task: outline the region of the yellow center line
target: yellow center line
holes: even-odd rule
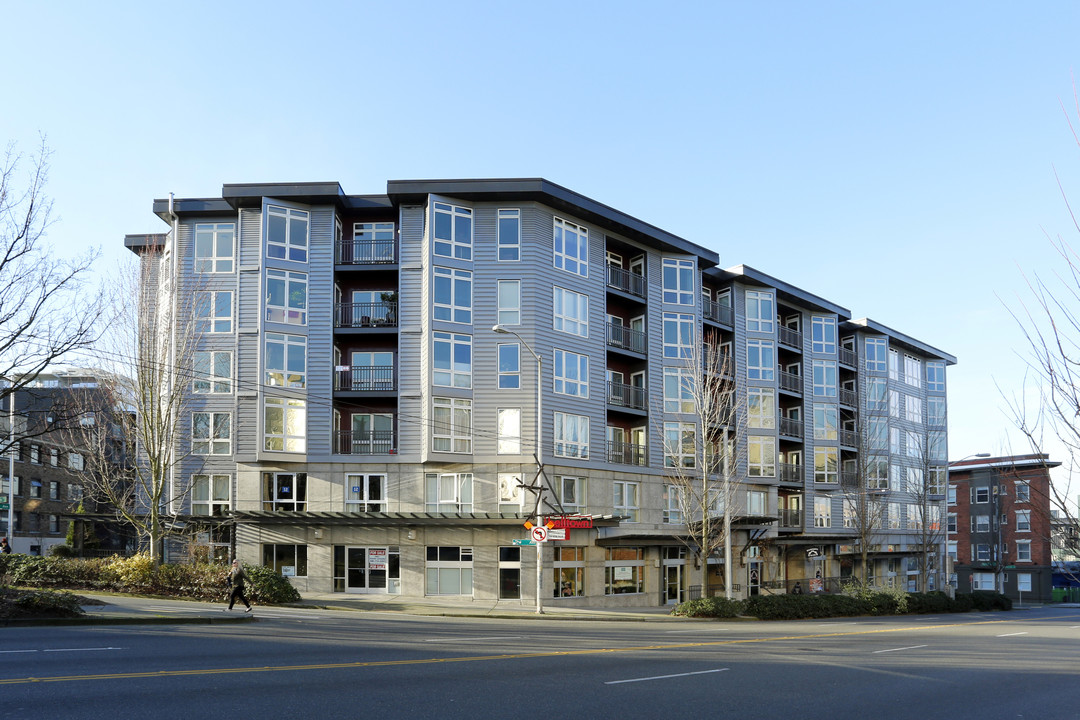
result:
[[[166,670],[139,672],[0,679],[0,685],[5,685],[123,679],[135,679],[270,672],[388,667],[444,663],[452,663],[592,655],[603,653],[626,653],[657,650],[671,650],[702,647],[712,647],[878,634],[1006,623],[1012,620],[991,620],[960,623],[811,634],[724,640],[615,648],[603,648],[549,651],[509,654],[404,660],[370,661],[342,663],[229,668],[213,668],[186,670]]]

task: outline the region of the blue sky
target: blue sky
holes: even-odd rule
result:
[[[544,177],[719,252],[723,266],[748,264],[958,356],[949,376],[950,456],[1009,451],[1010,427],[997,386],[1015,392],[1022,382],[1021,336],[1003,307],[1025,290],[1022,272],[1052,272],[1056,262],[1045,234],[1069,236],[1071,225],[1054,173],[1080,205],[1080,156],[1060,105],[1073,105],[1072,73],[1079,57],[1080,4],[965,2],[851,3],[427,2],[283,3],[1,2],[0,61],[7,70],[0,92],[0,137],[29,152],[43,132],[53,150],[50,190],[60,217],[49,236],[61,254],[101,246],[103,273],[123,257],[122,236],[166,228],[150,212],[152,198],[219,195],[222,183],[337,180],[348,193],[382,193],[387,179],[466,177]],[[1012,432],[1012,451],[1026,450]]]

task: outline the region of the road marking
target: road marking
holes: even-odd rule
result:
[[[839,637],[882,634],[899,632],[938,631],[944,628],[1009,623],[1013,620],[983,620],[936,625],[906,626],[879,629],[786,636],[734,639],[614,648],[548,651],[511,654],[438,658],[423,658],[411,660],[365,661],[345,663],[227,668],[213,668],[182,670],[163,670],[159,671],[0,679],[0,686],[24,684],[99,680],[221,675],[263,672],[294,672],[304,670],[329,670],[433,664],[545,658],[640,652],[652,650],[664,651],[691,648],[729,646]]]
[[[729,670],[729,668],[720,668],[711,670],[691,672],[685,673],[657,676],[629,679],[605,682],[604,685],[609,685],[639,682],[684,677],[721,672]]]
[[[465,636],[461,637],[429,639],[425,639],[424,642],[432,643],[447,642],[465,642],[488,641],[501,640],[522,639],[522,636],[506,636],[484,637],[472,637]]]
[[[996,637],[1008,637],[1029,634],[1026,632],[1015,632],[1017,633],[1013,633],[997,635]]]
[[[873,651],[872,655],[873,654],[892,652],[905,650],[916,649],[927,647],[927,645],[918,645],[916,646],[912,646]]]
[[[729,632],[731,628],[696,628],[698,629],[673,630],[665,631],[666,634],[699,634],[705,632]]]
[[[6,654],[23,653],[50,652],[79,652],[102,651],[108,651],[121,650],[124,648],[110,647],[95,647],[93,648],[66,648],[44,649],[7,650],[0,651],[0,653]]]

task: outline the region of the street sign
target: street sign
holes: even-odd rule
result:
[[[555,528],[548,530],[547,539],[550,541],[566,540],[568,536],[569,531],[561,528]]]
[[[0,511],[4,511],[9,510],[10,505],[6,502],[0,502]]]
[[[548,528],[545,526],[534,526],[530,531],[531,538],[534,542],[541,543],[547,541],[548,537]]]
[[[515,546],[530,546],[534,544],[532,540],[527,538],[525,539],[513,539],[511,543]]]

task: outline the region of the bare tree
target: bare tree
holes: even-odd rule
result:
[[[676,402],[678,407],[664,409],[695,416],[693,422],[665,422],[659,429],[664,440],[665,476],[678,496],[676,500],[686,533],[680,536],[692,551],[700,555],[702,593],[708,589],[708,560],[719,550],[723,549],[725,597],[732,598],[732,569],[731,526],[740,479],[737,475],[736,439],[743,416],[737,409],[732,358],[715,343],[706,342],[693,345],[683,365],[665,376],[665,402]],[[775,418],[774,406],[770,411]]]
[[[939,571],[946,531],[943,521],[944,516],[943,501],[946,492],[947,476],[947,460],[944,447],[944,437],[934,434],[938,431],[927,428],[918,438],[916,448],[915,467],[909,468],[904,488],[911,498],[910,507],[914,514],[914,523],[919,543],[919,588],[923,593],[930,589],[929,581],[932,574]],[[940,588],[941,583],[937,582],[934,587]]]
[[[858,547],[860,562],[860,579],[863,586],[869,586],[870,551],[872,547],[878,544],[885,530],[889,476],[887,422],[876,422],[874,417],[861,413],[856,417],[854,444],[857,450],[853,467],[842,477],[844,526],[852,531]]]

